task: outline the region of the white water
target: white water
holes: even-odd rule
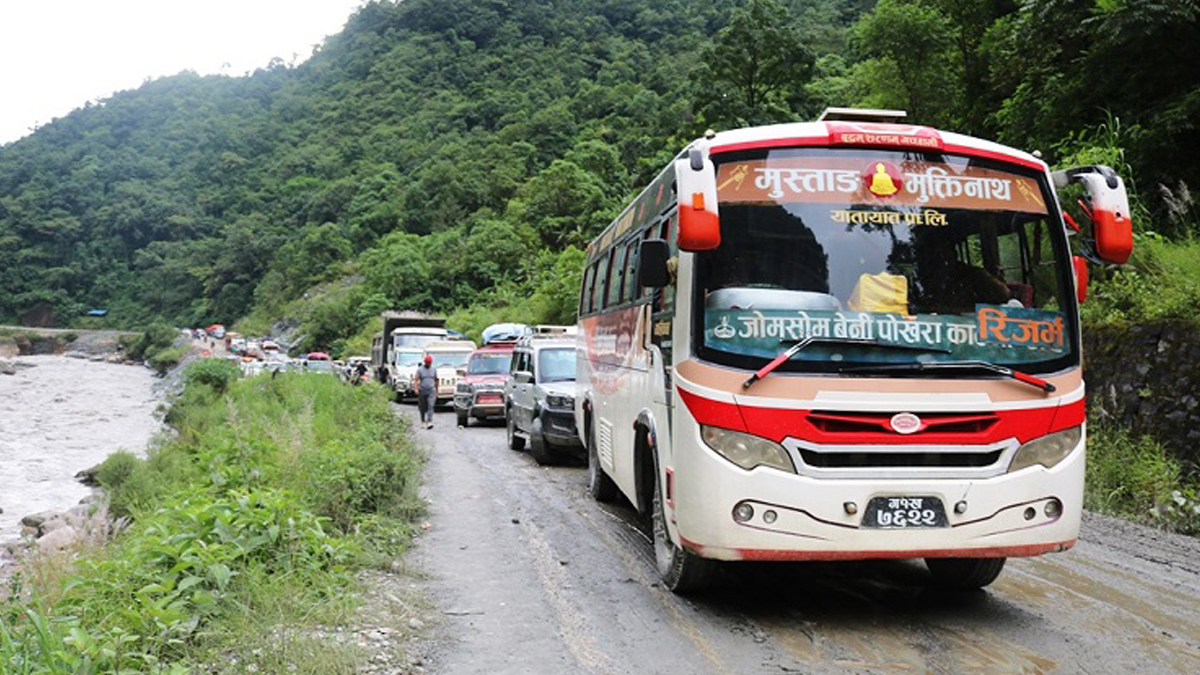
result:
[[[68,509],[91,491],[74,480],[77,472],[95,465],[117,449],[126,449],[141,455],[160,424],[152,415],[158,403],[153,391],[154,375],[144,367],[111,364],[57,356],[25,356],[16,358],[16,363],[34,366],[17,369],[16,375],[0,375],[0,510],[0,543],[19,537],[21,517],[41,511]]]

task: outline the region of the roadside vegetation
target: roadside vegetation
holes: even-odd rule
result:
[[[238,380],[236,365],[208,358],[186,368],[186,387],[166,417],[172,433],[152,448],[144,460],[124,452],[111,455],[97,474],[111,498],[110,515],[128,521],[128,528],[106,546],[85,549],[70,566],[54,560],[32,560],[12,582],[9,599],[0,606],[0,670],[4,675],[118,673],[293,673],[330,674],[354,672],[360,656],[352,646],[321,639],[319,631],[346,622],[355,608],[356,572],[388,565],[403,551],[419,508],[415,494],[418,460],[403,423],[391,413],[384,390],[368,387],[349,387],[332,377],[291,373]]]
[[[139,336],[123,336],[120,340],[122,350],[129,359],[136,361],[143,361],[160,374],[164,374],[179,363],[188,348],[182,343],[179,330],[165,323],[156,322],[143,330]]]
[[[1119,427],[1094,420],[1088,426],[1088,456],[1085,501],[1087,509],[1190,535],[1200,535],[1200,477],[1193,466],[1190,470],[1161,444],[1148,435],[1136,435]]]

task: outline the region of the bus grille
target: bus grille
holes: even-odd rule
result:
[[[918,452],[893,451],[883,452],[856,452],[850,451],[824,452],[801,448],[799,452],[805,464],[810,467],[824,469],[903,468],[980,468],[992,466],[1000,460],[1003,450],[997,449],[987,452],[922,451]]]
[[[808,421],[821,432],[832,434],[896,433],[891,427],[891,420],[895,413],[827,412],[814,411],[808,414]],[[988,432],[998,421],[998,417],[990,413],[921,413],[920,418],[924,426],[916,435],[961,434],[982,434]]]

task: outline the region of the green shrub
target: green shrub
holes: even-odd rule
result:
[[[148,364],[160,374],[164,374],[179,363],[187,352],[187,347],[183,346],[171,347],[159,350],[147,356],[146,360]]]
[[[1088,509],[1188,533],[1200,533],[1200,506],[1197,502],[1198,491],[1195,479],[1186,475],[1179,461],[1170,455],[1164,447],[1149,436],[1137,435],[1111,425],[1091,423],[1088,432],[1088,454],[1085,505]]]
[[[189,365],[184,372],[185,382],[189,387],[195,385],[203,385],[218,393],[225,392],[234,381],[240,376],[240,371],[236,363],[228,360],[212,358],[198,359]]]
[[[165,323],[156,323],[147,328],[139,337],[124,336],[119,340],[128,357],[135,360],[142,360],[155,353],[170,347],[179,335],[177,329]]]
[[[124,485],[142,461],[131,452],[124,450],[118,450],[107,457],[97,470],[96,477],[100,484],[109,492],[119,489]]]

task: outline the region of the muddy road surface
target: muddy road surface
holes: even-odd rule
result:
[[[699,597],[679,597],[658,586],[652,546],[631,507],[600,505],[587,496],[582,462],[542,469],[527,453],[508,450],[503,426],[455,428],[453,413],[438,412],[435,429],[414,431],[428,449],[425,494],[430,506],[429,527],[409,556],[409,565],[421,575],[438,619],[429,640],[414,647],[429,673],[440,675],[517,673],[542,675],[815,673],[1024,674],[1176,674],[1200,672],[1200,541],[1088,515],[1079,544],[1068,553],[1010,561],[998,581],[982,592],[946,592],[930,586],[924,565],[916,561],[735,565],[724,571],[717,590]],[[397,406],[398,413],[416,419],[412,406]]]

